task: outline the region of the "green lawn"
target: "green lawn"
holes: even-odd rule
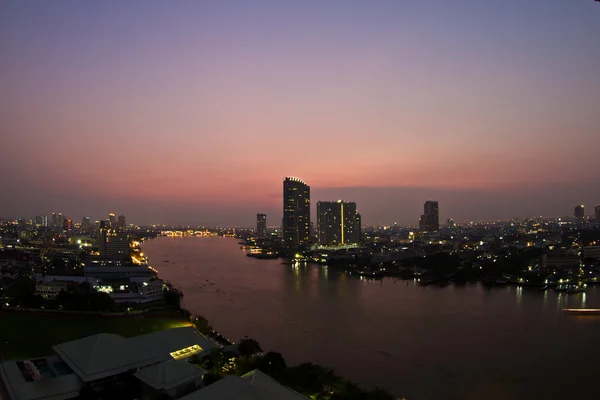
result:
[[[175,313],[151,314],[136,317],[130,316],[107,317],[99,316],[51,313],[7,312],[0,312],[0,356],[3,360],[16,359],[21,359],[52,354],[52,346],[58,344],[96,333],[114,333],[129,337],[161,330],[190,325]]]

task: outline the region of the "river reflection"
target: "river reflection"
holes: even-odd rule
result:
[[[255,338],[267,349],[280,351],[290,363],[311,361],[332,367],[342,375],[367,385],[378,385],[409,399],[509,399],[598,398],[594,385],[600,352],[600,319],[593,317],[574,317],[561,312],[564,307],[600,307],[600,296],[596,287],[590,287],[587,292],[573,295],[512,286],[490,288],[477,284],[421,287],[416,281],[359,279],[324,266],[307,263],[282,264],[280,260],[258,260],[245,256],[234,239],[211,237],[193,238],[159,238],[145,243],[144,250],[161,276],[183,290],[185,307],[208,318],[214,327],[235,341],[247,335]]]

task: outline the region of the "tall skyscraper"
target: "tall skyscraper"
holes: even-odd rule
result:
[[[51,221],[51,225],[52,227],[56,227],[58,225],[57,214],[53,212],[52,215]]]
[[[115,229],[117,228],[116,217],[114,213],[110,213],[109,216],[109,226],[111,229]]]
[[[596,224],[600,224],[600,205],[599,205],[595,207],[595,216]]]
[[[63,229],[64,228],[65,218],[62,214],[63,213],[59,213],[57,219],[57,225],[55,225],[61,229]]]
[[[283,240],[286,248],[293,248],[307,244],[310,238],[310,188],[306,183],[295,177],[286,177],[283,183]]]
[[[318,243],[321,245],[339,245],[360,242],[361,226],[361,219],[360,215],[356,210],[356,203],[339,200],[334,202],[330,201],[322,202],[317,202],[317,231]]]
[[[584,209],[584,205],[579,205],[575,207],[574,214],[576,224],[578,228],[581,228],[583,225],[585,213]]]
[[[424,213],[421,217],[419,224],[421,232],[435,232],[439,230],[439,205],[437,201],[426,201],[424,205]]]
[[[122,231],[123,230],[126,228],[126,217],[123,215],[121,215],[118,217],[117,228]]]
[[[257,225],[256,230],[256,236],[262,238],[267,236],[267,229],[266,214],[262,214],[260,213],[256,215],[257,219],[257,222],[256,220]]]

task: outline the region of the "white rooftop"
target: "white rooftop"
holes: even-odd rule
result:
[[[308,398],[281,384],[258,370],[254,370],[241,377],[232,376],[228,376],[206,387],[181,398],[179,400],[268,400],[272,399],[283,400],[306,400]]]

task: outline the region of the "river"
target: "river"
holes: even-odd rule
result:
[[[380,386],[408,400],[455,399],[599,399],[600,317],[568,315],[560,310],[565,307],[600,307],[600,287],[591,287],[584,293],[569,295],[512,286],[489,288],[476,284],[424,288],[411,281],[384,279],[379,281],[363,280],[330,270],[325,266],[308,264],[298,267],[282,264],[280,260],[259,260],[247,257],[236,239],[216,237],[162,237],[145,242],[143,250],[160,276],[184,292],[183,306],[193,312],[205,316],[220,333],[234,341],[249,336],[259,341],[263,349],[281,352],[290,365],[308,361],[331,367],[340,375],[367,386]]]

